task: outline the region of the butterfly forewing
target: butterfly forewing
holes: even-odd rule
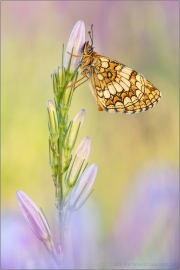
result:
[[[119,112],[131,114],[132,113],[136,113],[147,110],[152,107],[157,103],[161,96],[160,91],[152,84],[144,78],[144,76],[122,64],[116,61],[103,56],[98,56],[97,54],[92,62],[90,68],[90,86],[97,100],[97,102],[100,108],[109,112]]]
[[[141,112],[153,107],[159,100],[161,96],[160,91],[141,74],[121,63],[113,59],[97,54],[93,49],[92,45],[89,45],[89,42],[85,42],[83,49],[83,53],[82,58],[80,65],[82,70],[81,74],[89,78],[90,87],[95,97],[98,106],[98,110],[102,111],[104,110],[110,112],[118,112],[130,114]]]

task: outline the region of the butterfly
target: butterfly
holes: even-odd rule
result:
[[[81,71],[82,69],[81,75],[88,78],[90,87],[97,103],[98,109],[100,111],[115,112],[119,112],[128,114],[132,114],[136,113],[143,112],[153,107],[160,99],[162,95],[160,91],[149,81],[141,74],[136,71],[117,61],[108,57],[103,56],[98,54],[94,51],[93,44],[93,35],[90,34],[94,32],[89,30],[89,34],[91,39],[91,44],[90,46],[89,41],[85,42],[82,51],[82,56],[80,64]]]

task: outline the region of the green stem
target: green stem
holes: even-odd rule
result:
[[[63,146],[64,128],[64,119],[63,119],[60,117],[59,116],[60,121],[59,128],[59,154],[58,171],[59,169],[58,176],[58,182],[60,190],[59,204],[58,208],[59,214],[58,212],[59,226],[59,231],[60,243],[62,250],[63,255],[62,258],[63,260],[64,254],[64,217],[63,200],[63,177],[62,168],[63,150]]]
[[[61,206],[62,208],[63,192],[63,178],[62,167],[63,149],[63,137],[64,133],[63,128],[63,123],[62,123],[63,121],[60,122],[59,137],[59,159],[58,166],[59,170],[58,175],[58,181],[60,188],[60,197],[59,206]]]
[[[68,116],[68,112],[70,105],[73,92],[74,91],[72,91],[69,96],[67,102],[63,95],[60,101],[56,103],[57,107],[58,118],[59,130],[58,155],[57,154],[58,160],[58,173],[56,189],[56,196],[59,196],[56,198],[57,202],[58,215],[59,233],[59,242],[61,246],[61,249],[62,253],[59,259],[62,263],[62,266],[64,261],[65,253],[65,205],[64,203],[67,196],[66,192],[64,191],[65,185],[64,187],[65,184],[63,180],[63,174],[67,169],[66,167],[64,171],[63,164],[64,151],[63,148],[63,142],[65,137],[65,133],[67,129]],[[62,91],[65,95],[66,87],[68,81],[67,78],[63,88]]]

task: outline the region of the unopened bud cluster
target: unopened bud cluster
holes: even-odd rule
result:
[[[46,246],[55,259],[62,260],[63,254],[63,236],[70,214],[74,211],[79,209],[84,203],[92,192],[92,187],[94,183],[97,172],[97,166],[94,164],[87,168],[91,142],[88,136],[83,139],[75,151],[74,149],[80,129],[82,126],[85,116],[85,110],[81,109],[72,120],[68,121],[68,112],[70,108],[73,95],[75,88],[75,82],[77,81],[80,58],[72,56],[81,54],[83,45],[85,41],[85,29],[83,21],[78,21],[74,27],[69,40],[65,53],[63,56],[63,63],[58,69],[53,71],[51,75],[54,95],[54,101],[50,100],[47,101],[48,124],[49,136],[49,161],[52,171],[52,176],[55,187],[55,203],[58,210],[60,237],[59,241],[54,245],[51,237],[51,233],[46,219],[43,214],[25,193],[21,191],[17,191],[17,201],[22,212],[34,232],[40,240],[44,242]]]

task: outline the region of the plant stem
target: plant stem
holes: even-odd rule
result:
[[[62,165],[63,155],[63,147],[64,129],[64,118],[61,117],[61,115],[59,115],[59,154],[58,171],[59,169],[58,176],[58,183],[60,191],[59,194],[59,200],[58,211],[59,229],[59,241],[61,246],[62,254],[61,260],[62,259],[63,261],[65,252],[64,249],[64,214],[63,199],[64,195],[63,188],[63,174],[62,169],[63,163]]]
[[[59,170],[58,175],[58,182],[60,189],[60,193],[59,204],[60,208],[64,206],[62,204],[63,198],[63,178],[62,167],[63,151],[62,147],[63,149],[63,137],[64,133],[63,126],[63,119],[60,120],[59,135],[59,159],[58,166]]]

